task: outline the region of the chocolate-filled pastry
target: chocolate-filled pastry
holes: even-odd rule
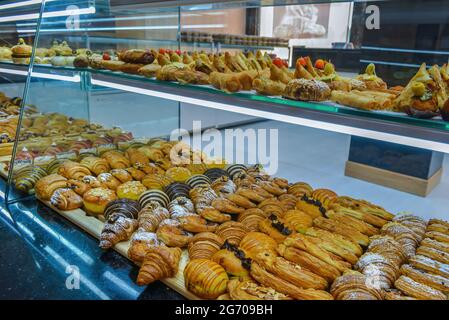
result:
[[[349,273],[341,276],[336,279],[331,286],[330,291],[333,296],[335,300],[382,300],[383,296],[381,290],[377,289],[373,286],[368,285],[367,277],[359,273]]]
[[[139,271],[136,281],[138,285],[146,285],[158,280],[175,276],[178,270],[180,258],[181,258],[182,250],[179,248],[170,248],[163,246],[156,246],[148,249],[143,262]]]
[[[313,219],[308,215],[299,210],[289,210],[284,213],[283,218],[283,219],[287,225],[292,227],[295,231],[303,233],[310,227],[313,225]]]
[[[447,300],[447,296],[440,291],[432,288],[424,284],[417,282],[410,278],[403,275],[397,279],[395,283],[395,287],[400,290],[405,294],[421,300]]]
[[[173,247],[179,247],[181,248],[186,247],[192,237],[192,234],[181,229],[179,221],[167,219],[161,222],[156,232],[159,240],[163,242],[168,246]]]
[[[121,184],[119,180],[114,177],[111,173],[106,172],[104,173],[100,173],[97,177],[98,181],[104,186],[105,186],[110,189],[115,191],[118,187]]]
[[[173,182],[166,186],[164,189],[165,192],[169,197],[172,200],[179,197],[187,197],[189,196],[189,192],[191,188],[188,184],[177,182]]]
[[[89,169],[85,166],[76,162],[71,161],[67,161],[63,163],[62,163],[58,170],[58,174],[65,177],[69,179],[81,180],[84,176],[92,174]]]
[[[311,197],[317,200],[318,200],[325,209],[328,210],[331,205],[337,200],[338,196],[336,193],[331,190],[327,189],[316,189],[312,192]]]
[[[152,64],[155,58],[154,54],[149,50],[133,49],[128,49],[130,50],[125,50],[118,53],[118,56],[119,60],[129,63],[141,64],[145,65]]]
[[[52,174],[39,179],[35,185],[35,189],[36,195],[39,199],[46,200],[50,200],[51,196],[56,189],[68,187],[68,182],[66,178],[60,175],[56,174]]]
[[[101,157],[107,161],[112,169],[124,169],[132,166],[130,162],[121,152],[115,150],[111,150],[102,154]]]
[[[298,201],[296,204],[295,208],[305,213],[314,219],[319,217],[323,217],[321,216],[326,213],[326,210],[322,205],[320,201],[308,196],[305,193]]]
[[[286,295],[276,291],[273,288],[262,286],[258,284],[252,280],[248,279],[237,279],[235,278],[228,281],[228,287],[229,295],[232,300],[293,300]]]
[[[449,254],[443,251],[436,249],[424,246],[420,246],[416,251],[416,254],[424,256],[445,264],[449,264]]]
[[[233,221],[229,221],[220,225],[215,231],[218,236],[232,245],[238,246],[243,238],[249,231],[243,224],[238,222]]]
[[[368,246],[369,242],[369,237],[361,233],[356,229],[348,225],[345,225],[336,221],[322,217],[317,217],[319,218],[314,219],[314,226],[322,229],[339,234],[363,246]]]
[[[210,185],[211,181],[210,180],[208,177],[202,174],[194,174],[188,179],[184,182],[192,188],[197,187],[197,186]]]
[[[343,224],[350,225],[350,226],[355,228],[356,229],[360,232],[368,236],[373,236],[379,234],[379,229],[363,221],[350,216],[340,212],[336,212],[332,210],[328,210],[325,214],[327,218],[334,220]]]
[[[246,268],[243,266],[242,261],[234,251],[225,248],[216,252],[210,259],[210,260],[215,262],[220,265],[226,270],[227,274],[233,277],[248,278],[249,274],[250,262]],[[241,258],[246,260],[242,251],[243,256]],[[237,248],[234,249],[238,250]]]
[[[313,191],[313,189],[308,183],[302,182],[298,182],[293,184],[288,188],[288,194],[291,194],[299,198],[301,198],[303,195],[310,196]]]
[[[146,204],[146,206],[141,209],[138,214],[138,218],[139,228],[146,231],[151,232],[155,232],[162,221],[170,218],[169,212],[166,208],[162,207],[160,203],[155,201],[151,201]]]
[[[226,170],[229,174],[231,178],[232,179],[233,179],[235,175],[243,171],[244,172],[245,172],[247,168],[245,165],[241,164],[232,164],[234,165],[230,165]]]
[[[112,247],[119,242],[126,240],[128,240],[136,229],[138,224],[137,220],[126,217],[120,214],[112,214],[106,221],[100,236],[100,242],[99,247],[103,249],[108,249]]]
[[[91,156],[90,156],[83,158],[79,163],[85,166],[93,173],[97,176],[102,173],[108,172],[110,171],[110,167],[107,161],[104,159],[97,157]]]
[[[159,202],[161,206],[166,207],[168,206],[170,200],[167,194],[160,190],[156,189],[150,189],[140,194],[139,198],[138,200],[142,208],[152,201],[154,201]]]
[[[426,238],[421,242],[421,246],[424,246],[436,249],[444,252],[448,254],[449,254],[449,243],[439,242],[439,241],[428,238]]]
[[[207,232],[213,232],[217,229],[217,224],[208,222],[207,220],[196,214],[191,213],[177,218],[180,223],[181,228],[185,230],[186,231],[194,233]]]
[[[147,157],[145,153],[135,148],[128,148],[125,153],[125,156],[128,158],[132,165],[137,164],[147,165],[150,162],[148,157]]]
[[[276,276],[266,270],[254,261],[251,265],[251,270],[250,274],[254,279],[262,284],[262,285],[271,287],[276,290],[289,296],[299,300],[333,300],[332,295],[322,290],[309,289],[305,289],[295,286],[295,285]]]
[[[259,223],[259,230],[264,233],[265,233],[279,243],[283,242],[286,237],[292,234],[296,233],[296,231],[282,219],[273,214],[267,218]]]
[[[421,283],[440,291],[446,294],[449,293],[449,279],[442,276],[429,273],[423,271],[415,268],[407,264],[402,265],[400,270],[402,275],[404,275],[412,279],[417,282]]]
[[[185,286],[188,290],[192,292],[201,298],[208,299],[214,299],[226,292],[228,280],[227,272],[218,264],[210,260],[204,259],[194,259],[189,261],[184,270]]]
[[[430,258],[423,256],[419,255],[415,255],[415,256],[409,259],[409,264],[416,268],[438,275],[442,276],[449,279],[449,265],[447,264],[441,263]]]
[[[243,238],[240,242],[239,247],[241,249],[244,251],[246,256],[253,259],[261,252],[269,252],[276,253],[277,244],[275,240],[263,233],[259,232],[248,232]]]
[[[104,188],[95,188],[89,190],[83,194],[83,200],[85,209],[90,213],[95,215],[99,215],[103,214],[107,204],[113,200],[118,199],[116,193],[112,190]]]
[[[90,185],[87,184],[81,181],[72,179],[69,179],[68,182],[68,187],[75,191],[75,192],[81,196],[85,195],[83,194],[85,193],[91,189]]]
[[[16,171],[14,175],[15,185],[16,189],[26,193],[30,192],[34,187],[37,181],[47,175],[47,172],[42,168],[38,166],[33,166],[29,165]]]
[[[84,183],[88,185],[92,188],[106,187],[94,176],[90,175],[86,175],[80,180]]]
[[[79,208],[83,205],[83,199],[76,193],[72,189],[68,188],[60,188],[56,189],[50,199],[50,203],[55,207],[61,210],[73,210]]]
[[[133,179],[137,181],[141,181],[146,176],[145,172],[142,171],[133,167],[131,167],[124,169],[129,173],[130,173]]]
[[[137,201],[132,200],[128,199],[117,199],[108,203],[105,208],[104,213],[106,221],[110,216],[119,214],[128,218],[133,219],[137,219],[140,210],[140,206]]]
[[[53,159],[52,161],[47,164],[46,169],[47,173],[50,174],[57,173],[59,169],[60,165],[66,161],[65,159]]]
[[[284,240],[283,244],[287,246],[292,246],[296,248],[306,252],[325,262],[334,267],[341,272],[347,271],[346,265],[335,259],[331,255],[328,251],[315,244],[312,237],[298,233],[290,236]]]
[[[238,214],[243,212],[246,210],[243,208],[238,206],[231,201],[227,199],[223,198],[217,198],[212,201],[211,206],[223,213]]]
[[[308,80],[308,79],[301,78],[292,80],[288,83],[282,96],[289,99],[307,101],[323,101],[329,99],[331,91],[328,85],[324,82],[318,80],[312,79]]]
[[[213,233],[209,232],[201,232],[192,237],[189,243],[188,248],[189,256],[190,260],[203,258],[206,259],[210,259],[215,252],[219,251],[224,242],[219,236]]]
[[[160,246],[161,244],[157,238],[156,234],[152,232],[148,232],[144,230],[139,228],[132,236],[130,246],[128,250],[128,256],[132,261],[142,263],[145,257],[149,250],[149,249]]]
[[[322,260],[307,252],[292,246],[287,246],[281,243],[277,248],[279,254],[288,260],[298,264],[301,266],[322,277],[331,283],[333,281],[342,274],[338,269]]]

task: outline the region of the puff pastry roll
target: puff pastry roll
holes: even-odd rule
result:
[[[417,282],[424,284],[433,288],[441,291],[445,293],[449,293],[449,279],[442,276],[429,273],[423,271],[415,268],[407,264],[402,265],[400,270],[402,274],[412,279]]]
[[[446,296],[440,291],[432,288],[424,284],[417,282],[410,278],[406,276],[402,275],[395,283],[395,287],[400,290],[407,295],[422,300],[447,300]]]

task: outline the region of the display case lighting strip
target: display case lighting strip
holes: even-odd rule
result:
[[[20,1],[2,5],[0,5],[0,10],[4,10],[21,7],[33,5],[38,4],[40,4],[44,1],[42,0],[29,0],[25,1]],[[57,0],[46,0],[46,3],[52,2]]]
[[[67,16],[72,16],[84,14],[94,14],[96,11],[95,7],[90,7],[88,8],[78,9],[48,12],[43,13],[42,16],[44,18],[60,17]],[[32,13],[30,14],[15,15],[0,17],[0,22],[20,21],[25,20],[35,20],[39,18],[39,13]]]
[[[32,71],[31,76],[39,78],[67,81],[72,82],[80,82],[80,76],[78,75],[71,76],[67,76],[51,74],[36,72]],[[18,70],[12,69],[0,68],[0,73],[14,74],[18,75],[27,76],[28,72],[24,70]]]
[[[321,121],[303,118],[272,112],[237,106],[229,104],[199,99],[158,91],[130,86],[107,81],[99,80],[92,78],[91,81],[92,84],[155,97],[179,102],[192,104],[209,108],[238,113],[272,120],[293,124],[345,134],[359,136],[367,138],[395,143],[420,148],[437,151],[445,153],[449,153],[449,144],[394,134],[376,131],[360,128]]]

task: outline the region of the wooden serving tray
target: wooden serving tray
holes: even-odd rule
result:
[[[38,199],[44,204],[88,233],[99,240],[104,223],[95,217],[87,215],[85,211],[81,209],[77,209],[68,211],[63,211],[56,208],[48,201]],[[169,287],[184,296],[186,299],[197,300],[201,299],[186,289],[183,272],[189,259],[187,250],[184,249],[181,256],[178,272],[175,277],[160,280]],[[127,253],[130,246],[130,240],[118,243],[112,248],[123,256],[129,259]],[[134,261],[130,260],[137,265]]]

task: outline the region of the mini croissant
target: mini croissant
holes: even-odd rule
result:
[[[129,239],[136,228],[137,228],[138,224],[137,220],[125,217],[116,213],[115,215],[111,215],[104,225],[103,229],[100,236],[100,242],[99,246],[103,249],[108,249],[114,246],[117,243]]]
[[[137,281],[137,285],[146,285],[158,280],[174,276],[177,272],[182,251],[179,247],[171,248],[164,246],[157,246],[159,247],[149,248],[138,274]]]

